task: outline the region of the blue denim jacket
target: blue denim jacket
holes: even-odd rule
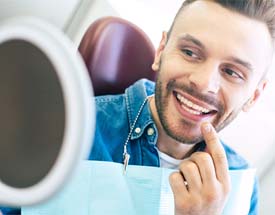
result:
[[[154,82],[142,79],[127,89],[126,90],[125,94],[117,95],[112,95],[96,97],[96,121],[96,128],[93,147],[89,157],[90,160],[110,161],[113,162],[123,163],[124,144],[137,115],[146,97],[154,93],[155,86]],[[127,150],[130,155],[129,164],[160,167],[160,163],[158,153],[156,149],[156,144],[158,136],[158,132],[152,117],[148,103],[145,103],[136,122],[128,143]],[[229,147],[227,145],[223,144],[228,159],[229,169],[244,169],[249,167],[246,161]],[[253,194],[251,201],[250,215],[254,215],[257,214],[257,183],[255,183]],[[205,143],[201,141],[198,145],[197,150],[203,151],[205,147]],[[7,209],[7,211],[3,210],[4,214],[9,214]]]

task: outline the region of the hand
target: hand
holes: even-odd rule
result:
[[[206,144],[206,152],[196,152],[182,162],[179,168],[179,172],[175,172],[170,175],[170,182],[174,196],[175,202],[175,214],[180,215],[220,215],[222,212],[225,205],[230,188],[230,180],[226,155],[224,149],[219,140],[216,132],[210,123],[203,123],[201,128]]]

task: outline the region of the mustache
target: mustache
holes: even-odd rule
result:
[[[215,96],[207,95],[203,94],[193,87],[192,87],[182,84],[177,83],[176,80],[170,80],[167,85],[167,89],[168,93],[170,93],[175,89],[179,89],[184,92],[214,107],[218,110],[218,112],[222,113],[224,112],[224,108],[223,104],[219,101],[217,99]]]

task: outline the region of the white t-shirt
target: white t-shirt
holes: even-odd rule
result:
[[[178,169],[179,165],[183,160],[176,159],[158,150],[157,150],[159,155],[160,161],[160,167],[172,169]]]
[[[161,190],[160,206],[159,215],[169,214],[170,211],[174,211],[174,207],[173,200],[174,199],[173,194],[173,193],[167,190],[170,190],[166,188]],[[162,152],[157,149],[159,155],[160,161],[160,167],[172,169],[178,169],[179,166],[182,161],[183,160],[176,159]]]

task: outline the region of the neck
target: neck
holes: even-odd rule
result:
[[[190,156],[194,150],[195,145],[186,144],[179,142],[167,135],[167,134],[163,128],[158,115],[155,103],[155,98],[154,96],[149,98],[149,102],[150,108],[152,115],[157,127],[159,136],[158,134],[157,146],[160,151],[168,155],[177,159],[183,159]]]

